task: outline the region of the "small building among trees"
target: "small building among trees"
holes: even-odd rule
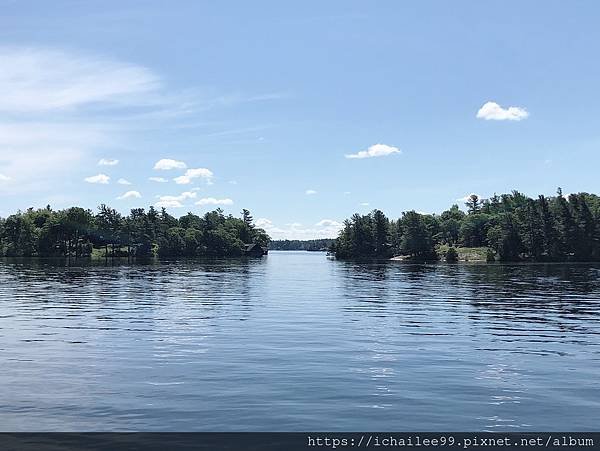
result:
[[[245,256],[258,257],[269,254],[268,253],[268,248],[255,243],[251,243],[253,244],[247,244],[245,245],[244,254]]]

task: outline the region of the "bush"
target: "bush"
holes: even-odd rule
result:
[[[457,262],[458,260],[458,254],[457,250],[453,247],[451,247],[446,251],[445,258],[446,262],[451,263]]]
[[[489,263],[495,262],[496,260],[495,252],[490,248],[487,249],[486,257],[486,261]]]

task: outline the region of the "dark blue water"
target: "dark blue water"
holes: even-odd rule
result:
[[[600,267],[584,265],[411,265],[399,262],[358,264],[327,260],[323,253],[273,252],[262,260],[179,263],[145,266],[60,267],[39,263],[0,262],[0,423],[2,430],[52,430],[73,431],[142,430],[146,431],[201,430],[222,431],[295,430],[597,430],[600,411]]]

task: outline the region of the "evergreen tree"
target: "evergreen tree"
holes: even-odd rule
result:
[[[465,203],[466,206],[469,214],[476,214],[480,212],[481,208],[479,196],[475,194],[471,194],[467,199]]]
[[[550,208],[548,201],[542,194],[538,198],[538,204],[540,213],[543,254],[547,260],[560,260],[562,256],[562,248],[559,233],[556,224],[556,220],[552,214]]]
[[[432,237],[427,228],[423,220],[422,216],[414,211],[405,212],[402,218],[403,228],[403,236],[400,248],[402,254],[411,256],[416,259],[422,260],[433,259],[437,258],[435,249]]]
[[[388,219],[381,210],[376,209],[371,214],[372,221],[373,225],[372,229],[374,234],[373,240],[374,244],[374,254],[378,257],[383,257],[388,256],[391,247],[389,241],[390,225]]]

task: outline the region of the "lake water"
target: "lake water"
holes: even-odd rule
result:
[[[0,428],[5,431],[48,430],[75,431],[142,430],[146,431],[373,430],[597,430],[600,416],[600,265],[413,265],[400,262],[361,264],[327,260],[323,253],[273,252],[266,258],[246,261],[180,262],[170,264],[61,267],[40,263],[0,261]]]

